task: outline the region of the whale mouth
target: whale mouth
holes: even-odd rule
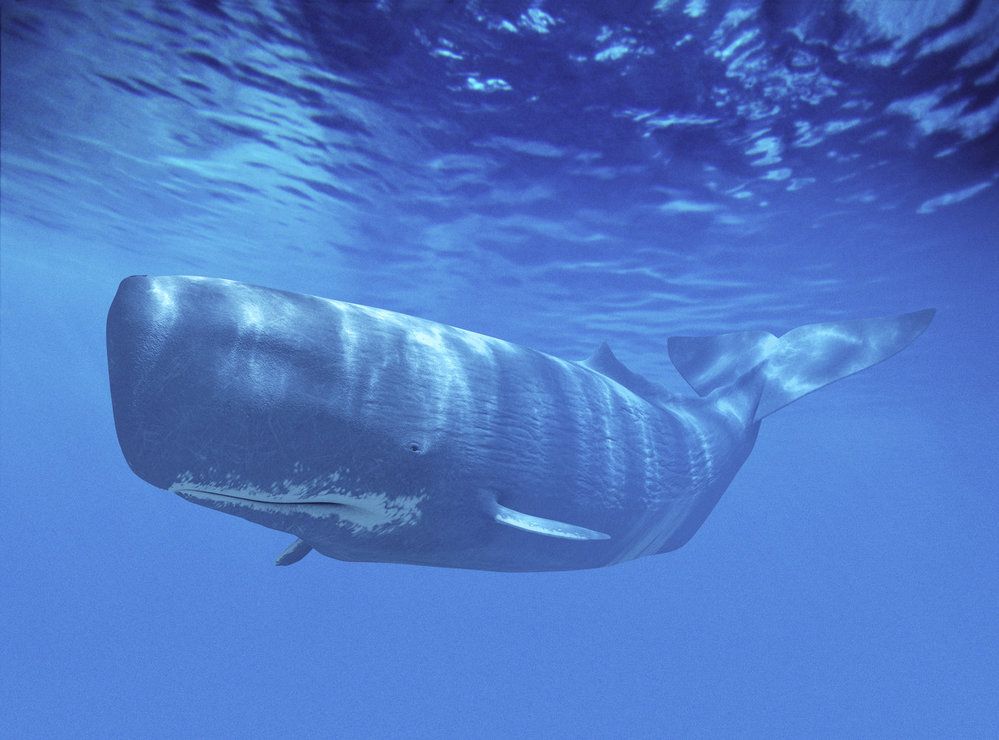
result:
[[[285,510],[308,509],[311,514],[323,510],[355,508],[362,508],[355,503],[346,501],[344,496],[334,495],[294,500],[280,499],[258,496],[238,495],[234,493],[184,486],[168,489],[184,498],[198,502],[211,502],[262,508],[280,507]]]
[[[421,516],[421,504],[427,497],[423,494],[393,497],[384,492],[364,491],[329,490],[328,485],[310,487],[321,492],[311,496],[302,496],[303,490],[292,490],[279,497],[251,486],[227,487],[181,479],[167,489],[190,502],[246,518],[250,517],[281,518],[289,516],[304,516],[323,521],[334,520],[338,527],[346,528],[352,533],[384,533],[417,523]]]

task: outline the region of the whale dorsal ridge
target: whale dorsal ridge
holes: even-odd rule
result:
[[[650,400],[660,396],[664,393],[663,389],[640,375],[629,370],[613,353],[607,343],[603,342],[593,354],[587,359],[578,363],[613,380],[637,395]]]

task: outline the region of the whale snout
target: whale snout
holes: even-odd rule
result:
[[[109,310],[106,335],[110,389],[116,431],[124,457],[137,476],[159,488],[170,489],[182,480],[215,481],[234,479],[278,482],[307,468],[325,469],[357,428],[346,407],[342,354],[330,350],[339,343],[337,313],[320,299],[300,297],[225,280],[180,276],[132,276],[122,281]]]
[[[106,329],[108,367],[113,414],[120,447],[129,466],[140,478],[160,488],[168,488],[176,474],[157,466],[158,450],[165,442],[162,428],[157,422],[157,401],[151,376],[165,340],[162,316],[170,307],[170,300],[158,298],[153,278],[146,276],[131,276],[121,282],[108,314]]]
[[[137,475],[157,487],[167,488],[191,463],[181,461],[178,451],[193,444],[199,435],[205,437],[204,425],[196,423],[200,413],[207,420],[210,374],[204,363],[205,354],[222,339],[217,327],[211,326],[205,314],[174,278],[131,276],[121,282],[108,314],[106,329],[106,340],[111,398],[117,436],[126,461]],[[190,332],[190,328],[198,326],[199,312],[203,321],[200,331]]]

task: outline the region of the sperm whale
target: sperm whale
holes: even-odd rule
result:
[[[669,357],[698,396],[680,397],[627,369],[604,343],[585,361],[568,361],[484,335],[390,311],[212,278],[133,276],[121,282],[107,317],[107,347],[111,395],[117,436],[128,465],[144,481],[196,503],[294,536],[278,564],[292,564],[313,550],[339,560],[392,562],[504,571],[543,571],[600,567],[681,547],[700,527],[753,448],[762,420],[804,395],[888,358],[912,342],[931,323],[932,309],[892,317],[806,325],[779,336],[757,330],[710,337],[672,337],[668,342]]]

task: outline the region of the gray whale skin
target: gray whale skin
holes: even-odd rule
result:
[[[135,276],[122,281],[107,317],[107,346],[111,395],[118,439],[128,465],[142,480],[196,503],[293,535],[295,541],[277,560],[281,566],[295,562],[312,550],[340,560],[392,562],[503,571],[548,571],[599,567],[679,548],[697,531],[751,451],[763,418],[803,395],[889,357],[913,341],[932,320],[932,309],[893,317],[801,326],[780,337],[756,330],[711,337],[672,337],[667,344],[671,361],[699,397],[677,397],[625,368],[604,344],[586,361],[570,362],[494,338],[393,312],[218,279]]]

